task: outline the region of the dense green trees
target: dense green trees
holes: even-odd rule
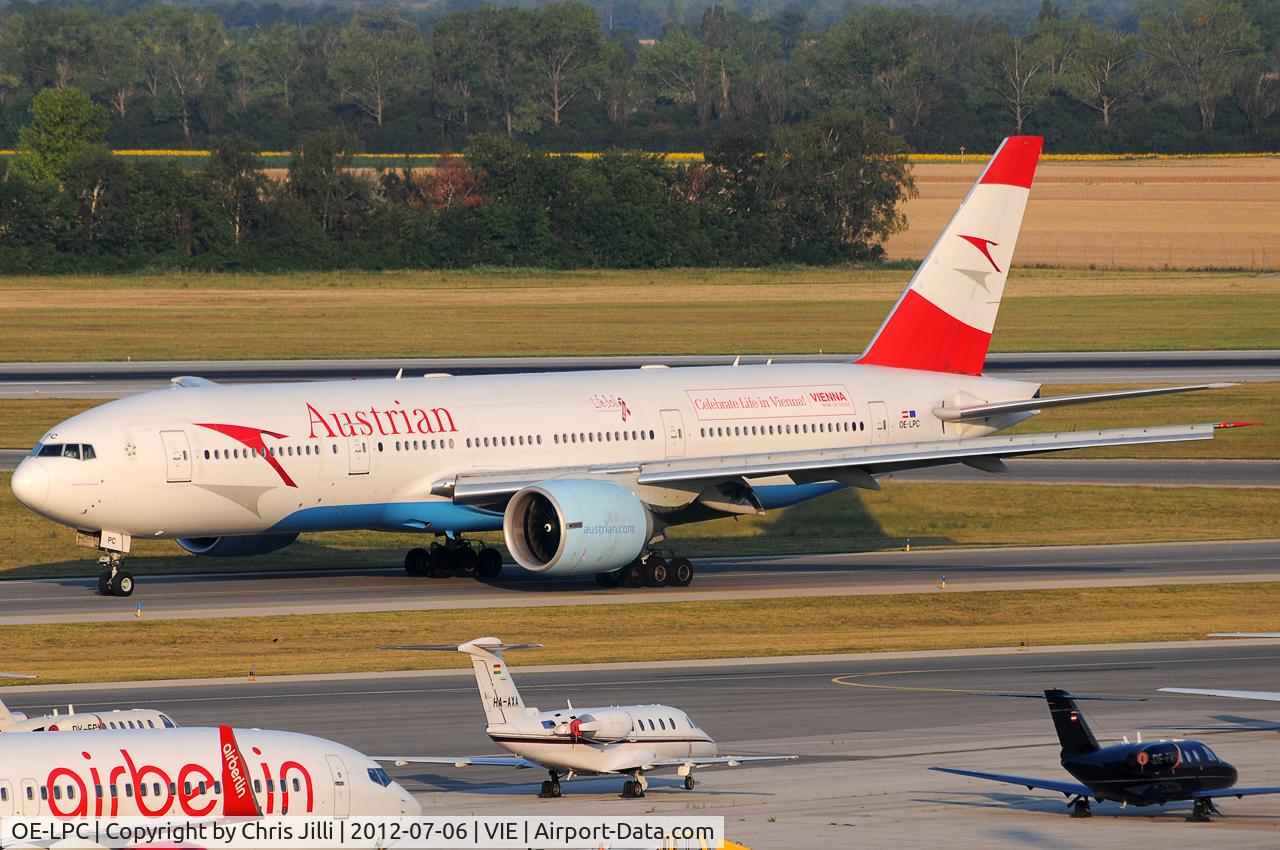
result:
[[[456,267],[478,264],[553,267],[660,267],[678,265],[749,265],[788,262],[820,263],[878,257],[882,240],[902,225],[897,203],[912,189],[900,141],[860,113],[839,110],[778,131],[770,141],[743,131],[725,134],[704,163],[676,168],[651,153],[611,152],[590,160],[534,152],[503,134],[476,135],[465,159],[454,157],[430,172],[390,171],[371,176],[350,169],[354,139],[339,128],[304,136],[283,179],[268,180],[249,141],[233,136],[214,149],[203,171],[189,172],[171,163],[116,158],[99,145],[78,144],[55,178],[13,167],[0,178],[0,266],[10,272],[159,268],[256,269]],[[48,135],[50,148],[32,147],[33,157],[65,149],[72,132]]]
[[[79,87],[110,112],[109,142],[116,147],[206,147],[235,132],[262,149],[292,149],[304,134],[340,127],[372,151],[461,151],[474,133],[497,132],[540,149],[603,149],[612,145],[658,150],[696,150],[729,127],[744,126],[761,135],[829,109],[858,108],[919,151],[986,150],[1009,131],[1049,134],[1052,150],[1234,150],[1280,147],[1280,5],[1273,0],[1113,0],[965,4],[972,14],[927,11],[929,7],[857,5],[847,15],[825,0],[791,5],[775,0],[719,5],[709,1],[601,0],[501,7],[454,0],[453,5],[353,7],[233,4],[193,6],[70,0],[80,5],[15,2],[0,10],[0,146],[15,147],[34,98],[41,90]]]

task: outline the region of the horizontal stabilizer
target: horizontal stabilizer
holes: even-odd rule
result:
[[[1280,632],[1218,632],[1214,633],[1209,633],[1207,637],[1228,638],[1280,638]]]
[[[486,639],[479,639],[460,645],[390,645],[380,646],[379,649],[386,650],[421,651],[454,651],[467,652],[468,648],[479,647],[488,652],[497,654],[509,650],[542,648],[543,644],[529,643],[506,644],[493,638],[491,642],[486,642]]]
[[[1172,688],[1159,688],[1159,692],[1228,698],[1280,702],[1280,692],[1214,689]]]
[[[210,387],[217,386],[216,382],[208,379],[196,376],[179,376],[171,379],[170,383],[176,387],[185,388]]]
[[[978,420],[1000,415],[1042,410],[1048,408],[1151,396],[1180,393],[1237,386],[1233,383],[1212,383],[1170,387],[1146,388],[1078,394],[1002,402],[962,407],[940,407],[932,409],[933,414],[942,421],[953,422]]]

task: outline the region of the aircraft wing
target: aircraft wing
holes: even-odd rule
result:
[[[1266,786],[1262,787],[1234,787],[1213,791],[1205,790],[1194,792],[1188,796],[1194,799],[1202,799],[1230,797],[1243,798],[1241,797],[1269,794],[1280,794],[1280,786]]]
[[[721,756],[692,759],[674,759],[660,760],[648,762],[640,767],[645,770],[687,766],[692,769],[721,765],[733,767],[749,762],[789,760],[794,760],[799,757],[795,755],[757,755],[755,756]]]
[[[1029,789],[1040,789],[1054,791],[1070,796],[1074,795],[1084,797],[1089,797],[1095,795],[1092,790],[1083,784],[1009,775],[940,767],[931,767],[930,770],[940,772],[983,779],[1015,785],[1022,785]]]
[[[1220,697],[1229,698],[1280,702],[1280,692],[1208,689],[1178,688],[1159,688],[1160,692]]]
[[[731,455],[720,458],[675,459],[638,464],[589,467],[510,470],[461,475],[434,483],[431,491],[461,504],[490,504],[504,500],[522,488],[552,478],[572,475],[625,476],[641,485],[660,486],[798,474],[811,481],[838,480],[851,475],[865,479],[867,486],[875,487],[868,475],[956,463],[989,466],[1000,458],[1086,448],[1213,439],[1215,430],[1245,424],[1225,422],[1118,429],[987,436],[965,439],[929,441],[812,450]]]
[[[455,767],[480,766],[503,766],[521,768],[536,768],[541,766],[536,763],[523,758],[512,756],[452,757],[381,756],[377,756],[372,759],[377,762],[392,763],[398,766],[409,764],[447,764]]]
[[[979,420],[998,415],[1042,410],[1057,407],[1178,393],[1238,386],[1233,383],[1211,383],[1205,384],[1133,389],[1036,398],[1005,402],[1000,402],[961,407],[939,407],[932,410],[936,417],[945,421],[966,421]]]

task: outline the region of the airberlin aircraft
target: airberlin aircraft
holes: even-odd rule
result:
[[[409,574],[497,576],[503,565],[496,549],[475,547],[464,534],[502,529],[510,556],[525,570],[556,576],[594,574],[602,586],[689,585],[694,566],[671,551],[654,549],[670,526],[788,506],[851,486],[877,490],[876,475],[957,462],[991,472],[1005,471],[1000,458],[1080,448],[1208,439],[1225,423],[997,436],[1045,408],[1210,387],[1166,387],[1041,398],[1039,384],[984,377],[982,370],[1041,147],[1040,137],[1020,136],[1003,142],[861,357],[852,363],[638,369],[589,372],[221,386],[197,377],[175,378],[173,388],[117,400],[76,416],[50,430],[13,474],[12,489],[27,507],[77,530],[78,542],[103,551],[99,584],[103,594],[130,595],[135,581],[121,566],[134,538],[173,539],[196,556],[250,556],[279,550],[305,532],[363,529],[434,534],[436,543],[409,551],[404,562]]]
[[[330,816],[420,816],[422,807],[375,762],[353,749],[317,737],[270,730],[236,730],[224,727],[135,731],[79,732],[55,735],[0,735],[0,816],[47,817],[168,817],[211,818],[295,815]]]

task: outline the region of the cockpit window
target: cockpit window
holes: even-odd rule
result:
[[[169,717],[162,713],[159,716],[165,728],[177,728],[177,724]]]
[[[379,768],[369,768],[367,772],[371,780],[376,784],[383,787],[389,786],[392,781],[385,769]]]
[[[80,460],[92,460],[96,458],[96,454],[92,445],[88,444],[78,444],[44,443],[36,446],[31,453],[31,457],[61,457]]]

